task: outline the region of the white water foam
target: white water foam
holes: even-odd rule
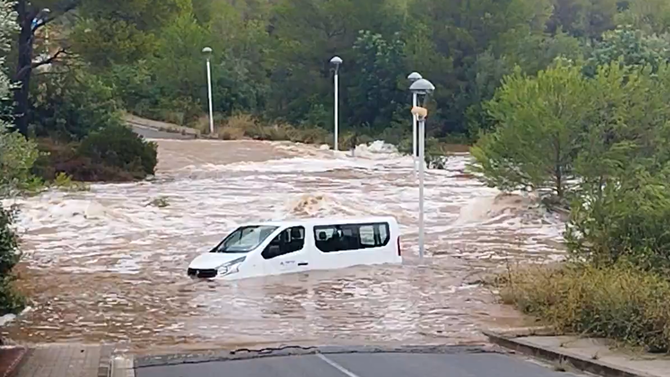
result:
[[[425,186],[426,247],[430,257],[427,266],[413,266],[412,260],[417,251],[418,190],[411,157],[401,155],[383,142],[357,148],[357,156],[291,143],[207,143],[167,141],[159,154],[161,170],[152,182],[92,185],[89,192],[65,193],[51,190],[38,196],[10,200],[21,207],[18,226],[24,234],[25,261],[34,276],[48,276],[49,281],[29,280],[39,306],[33,318],[12,330],[15,337],[27,340],[49,336],[56,341],[78,336],[90,340],[141,340],[153,345],[157,338],[169,343],[172,336],[243,341],[300,340],[303,335],[315,339],[333,332],[368,339],[410,341],[446,327],[455,337],[476,332],[473,312],[483,299],[476,289],[459,289],[465,276],[474,270],[502,265],[501,260],[560,259],[562,222],[536,205],[534,198],[518,194],[503,196],[496,190],[484,186],[463,171],[470,157],[464,153],[450,156],[443,171],[427,170]],[[210,249],[228,232],[242,222],[310,217],[363,216],[394,215],[401,225],[403,255],[407,257],[407,266],[367,268],[282,277],[224,285],[220,283],[191,284],[184,272],[193,257]],[[268,160],[240,161],[239,156],[270,156]],[[282,313],[286,326],[277,326],[274,313]],[[150,205],[156,198],[165,198],[166,207]],[[123,300],[109,301],[112,294]]]

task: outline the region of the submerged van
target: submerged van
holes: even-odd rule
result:
[[[196,257],[188,267],[188,275],[195,278],[211,278],[236,279],[299,272],[313,270],[339,269],[357,265],[396,264],[402,263],[399,228],[394,217],[374,217],[375,218],[329,220],[325,219],[316,219],[250,224],[240,226],[227,236],[209,252]]]

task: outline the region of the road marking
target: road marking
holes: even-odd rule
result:
[[[349,377],[359,377],[359,376],[348,370],[334,361],[319,353],[315,354],[317,356],[324,361],[344,374]]]

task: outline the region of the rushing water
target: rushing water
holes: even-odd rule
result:
[[[426,176],[426,231],[427,263],[416,264],[418,193],[411,157],[402,157],[377,145],[358,148],[356,157],[308,146],[287,143],[160,140],[158,175],[150,182],[93,185],[88,192],[67,193],[56,191],[17,201],[21,209],[20,222],[26,254],[18,283],[31,298],[33,309],[4,330],[6,336],[22,342],[68,341],[95,341],[126,342],[134,351],[163,347],[202,347],[277,344],[450,343],[480,341],[479,329],[483,326],[517,324],[520,320],[512,310],[497,305],[491,292],[473,283],[478,273],[505,265],[507,260],[544,260],[561,258],[561,221],[523,196],[500,196],[496,190],[486,188],[464,172],[468,154],[456,154],[449,159],[446,170],[428,170]],[[404,266],[374,266],[227,282],[215,281],[193,281],[186,276],[187,265],[196,255],[209,249],[240,222],[303,217],[393,215],[401,222]],[[163,197],[166,208],[151,204]]]

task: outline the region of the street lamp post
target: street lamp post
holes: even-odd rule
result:
[[[413,115],[413,135],[412,139],[413,157],[414,171],[416,174],[417,168],[417,117]],[[412,84],[423,77],[420,74],[416,72],[412,72],[408,77],[408,79]],[[417,106],[417,93],[413,92],[412,97],[412,105],[413,107]]]
[[[424,176],[425,154],[425,123],[428,113],[426,108],[429,94],[433,92],[435,88],[431,82],[425,79],[418,79],[410,85],[410,90],[417,99],[420,94],[424,96],[423,107],[415,106],[412,109],[412,115],[418,120],[419,152],[419,240],[419,254],[421,259],[423,259],[424,253],[424,237]]]
[[[337,151],[339,150],[338,137],[338,127],[339,107],[339,103],[338,99],[339,93],[339,68],[343,61],[339,56],[334,56],[330,61],[331,64],[334,65],[334,150]]]
[[[212,103],[212,96],[211,73],[211,66],[210,61],[212,53],[212,49],[209,47],[205,47],[202,51],[206,58],[207,81],[208,85],[208,92],[209,114],[209,121],[210,135],[214,133],[213,108]]]

